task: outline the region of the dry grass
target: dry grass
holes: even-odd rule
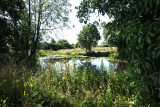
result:
[[[93,49],[92,47],[93,51],[117,51],[117,48],[115,47],[93,47]],[[80,52],[85,51],[85,49],[77,48],[73,49],[63,49],[58,51],[61,51],[66,52],[79,51]]]

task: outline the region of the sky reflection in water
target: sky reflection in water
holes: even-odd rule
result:
[[[60,72],[60,71],[62,72],[67,69],[71,70],[72,72],[74,69],[78,70],[76,69],[81,69],[83,72],[84,68],[84,67],[88,67],[86,68],[95,72],[99,70],[102,70],[103,68],[103,71],[113,70],[113,71],[117,68],[118,64],[119,63],[112,63],[108,61],[109,60],[104,57],[88,58],[72,58],[61,56],[46,56],[44,57],[39,58],[39,62],[42,68],[46,68],[46,66],[54,66],[56,70]]]

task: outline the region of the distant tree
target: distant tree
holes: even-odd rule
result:
[[[67,41],[67,40],[61,39],[57,41],[57,44],[62,46],[62,49],[70,49],[74,47],[68,43],[70,42]]]
[[[53,38],[52,38],[50,43],[56,43],[55,39]]]
[[[78,35],[78,41],[81,47],[85,48],[86,50],[86,54],[90,54],[93,46],[97,45],[99,39],[100,40],[101,39],[100,34],[97,28],[94,24],[88,24],[88,25],[83,27],[83,28]]]
[[[75,48],[80,48],[80,45],[78,41],[75,45]]]
[[[101,43],[100,47],[110,47],[112,45],[108,44],[108,41],[105,41]]]

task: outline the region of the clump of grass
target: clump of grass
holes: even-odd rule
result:
[[[26,79],[27,78],[26,73],[29,72],[28,70],[22,63],[18,62],[18,60],[13,59],[9,57],[7,57],[7,60],[5,62],[1,63],[0,64],[1,65],[0,72],[0,105],[3,106],[21,106],[23,103],[23,93],[24,89],[23,85]]]

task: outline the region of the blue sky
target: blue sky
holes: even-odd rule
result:
[[[69,1],[72,5],[71,7],[72,11],[69,15],[69,16],[71,23],[69,25],[71,28],[70,29],[64,28],[62,32],[61,30],[58,34],[57,32],[57,36],[58,37],[54,36],[54,33],[50,34],[52,38],[53,38],[57,41],[59,39],[64,39],[69,40],[67,41],[71,44],[73,43],[74,45],[77,41],[78,36],[77,36],[82,29],[82,26],[83,28],[84,24],[82,24],[79,22],[77,16],[76,18],[77,9],[76,11],[75,6],[79,6],[79,5],[82,0],[69,0]],[[90,18],[90,23],[95,22],[93,21],[98,21],[99,17],[98,14],[94,13],[96,14],[92,14]],[[101,21],[107,22],[111,21],[108,16],[100,16]],[[102,43],[104,39],[103,38],[103,34],[102,36],[103,29],[99,29],[100,35],[101,33],[102,38],[99,42],[100,45],[101,43],[101,41]],[[73,26],[74,24],[74,28]]]

